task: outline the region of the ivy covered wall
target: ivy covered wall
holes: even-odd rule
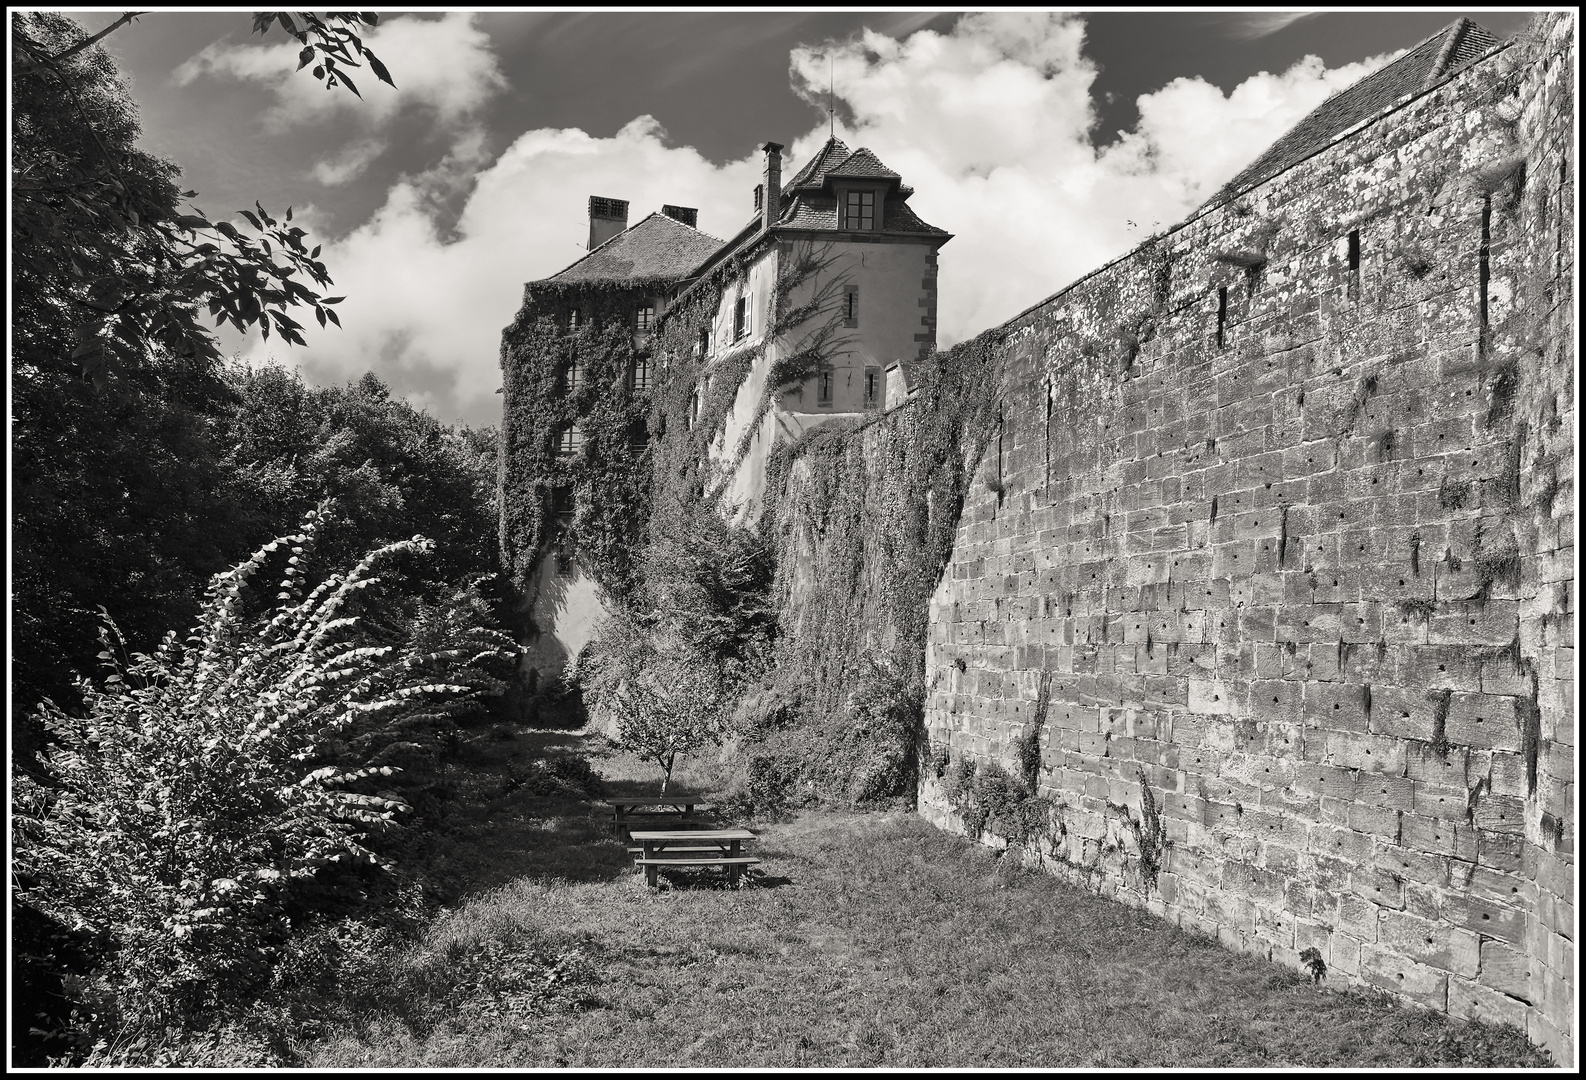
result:
[[[526,647],[522,689],[532,690],[541,676],[555,676],[588,637],[589,626],[604,613],[606,597],[627,595],[635,587],[635,555],[643,546],[649,506],[651,393],[634,385],[639,363],[655,363],[648,351],[634,349],[634,312],[659,285],[607,286],[584,284],[559,288],[538,282],[513,323],[502,333],[503,415],[500,478],[500,538],[503,566],[518,599],[518,638]]]

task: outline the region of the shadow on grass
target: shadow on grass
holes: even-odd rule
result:
[[[584,748],[585,738],[576,731],[532,730],[481,735],[469,743],[453,762],[439,768],[435,781],[447,789],[446,806],[412,831],[412,842],[399,858],[435,900],[450,906],[469,895],[487,892],[520,879],[574,883],[613,882],[632,870],[626,848],[613,836],[608,809],[592,796],[572,793],[538,794],[512,785],[513,772],[532,760],[576,757]]]
[[[720,869],[712,867],[694,867],[670,869],[662,867],[658,871],[662,891],[681,890],[693,891],[772,890],[795,884],[794,879],[784,876],[766,874],[753,867],[743,870],[737,887],[730,884],[726,873]]]

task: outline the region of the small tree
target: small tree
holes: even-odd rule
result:
[[[725,688],[720,666],[631,614],[618,612],[606,620],[597,646],[583,675],[597,712],[609,711],[617,720],[618,741],[663,770],[661,795],[666,795],[677,757],[720,741]]]

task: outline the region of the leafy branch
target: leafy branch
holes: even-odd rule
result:
[[[360,25],[376,26],[379,16],[372,12],[327,12],[323,19],[310,12],[275,12],[258,12],[253,17],[253,31],[262,35],[277,23],[302,44],[297,71],[315,63],[311,74],[330,88],[341,84],[361,99],[361,94],[343,68],[360,66],[358,59],[364,60],[378,79],[394,88],[396,84],[379,58],[366,47],[354,28]]]

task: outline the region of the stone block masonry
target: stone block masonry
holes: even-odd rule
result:
[[[1520,39],[1385,112],[1304,161],[1198,216],[1008,323],[1010,356],[995,463],[997,490],[974,484],[964,505],[951,561],[932,600],[926,674],[928,739],[952,758],[996,762],[1019,776],[1015,744],[1031,724],[1038,687],[1048,684],[1039,792],[1055,801],[1054,827],[1029,850],[1058,874],[1295,969],[1305,948],[1319,949],[1332,981],[1375,986],[1435,1010],[1517,1024],[1565,1066],[1574,1065],[1575,813],[1574,641],[1574,18],[1555,13]],[[1141,872],[1142,780],[1160,811],[1166,838],[1155,875]],[[920,790],[921,811],[942,826],[959,826],[943,783],[927,773]]]

